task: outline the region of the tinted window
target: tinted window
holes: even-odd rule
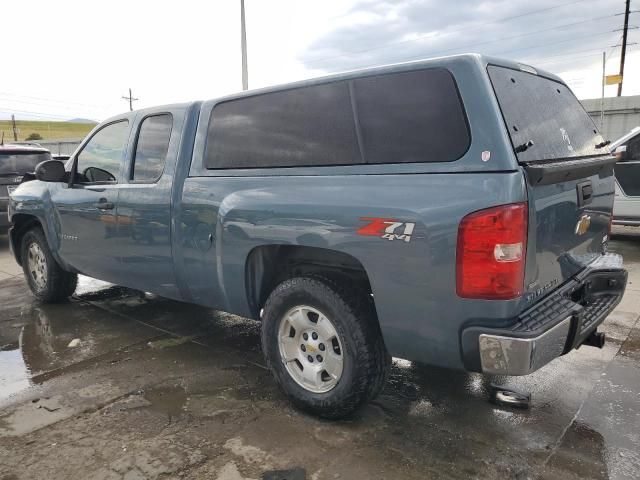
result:
[[[43,161],[52,159],[50,153],[46,152],[39,153],[19,152],[0,153],[0,175],[5,175],[14,173],[20,175],[34,171],[36,165]]]
[[[430,69],[426,70],[356,79],[354,83],[355,101],[361,132],[365,161],[369,163],[440,162],[457,160],[466,152],[470,143],[470,136],[463,107],[452,75],[446,69]]]
[[[627,153],[626,157],[627,161],[640,161],[640,134],[629,141],[627,145]]]
[[[331,84],[321,85],[265,94],[221,103],[214,108],[210,122],[207,142],[206,161],[207,168],[233,168],[278,167],[345,164],[360,163],[360,159],[348,86],[345,81]]]
[[[603,141],[598,133],[593,122],[580,103],[566,85],[534,74],[495,66],[488,66],[488,72],[513,144],[514,148],[533,141],[532,146],[517,154],[520,162],[553,159],[559,159],[607,153],[594,147]]]
[[[152,182],[158,179],[163,172],[168,149],[172,126],[172,117],[169,113],[145,118],[143,121],[139,131],[134,159],[133,172],[133,180],[138,181],[148,181]]]
[[[77,171],[80,176],[79,180],[87,182],[105,182],[103,181],[116,182],[124,156],[128,133],[128,121],[125,120],[107,125],[97,132],[84,147],[78,156],[77,167]]]

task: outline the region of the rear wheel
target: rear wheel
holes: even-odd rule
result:
[[[55,303],[66,299],[74,293],[77,285],[77,275],[63,270],[53,257],[50,250],[45,236],[41,228],[37,227],[26,232],[22,238],[21,249],[21,256],[23,271],[28,284],[32,292],[37,299],[46,303]]]
[[[276,287],[265,304],[262,321],[262,346],[268,364],[279,385],[296,406],[325,418],[338,418],[346,416],[373,398],[380,392],[389,369],[390,358],[386,351],[371,303],[365,293],[344,291],[339,284],[323,279],[301,277],[288,280]]]

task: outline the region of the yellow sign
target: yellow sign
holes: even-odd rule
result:
[[[609,75],[605,76],[605,84],[608,85],[613,85],[617,84],[622,83],[622,75],[618,74],[613,74],[615,75]]]

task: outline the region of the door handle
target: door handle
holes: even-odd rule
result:
[[[110,210],[114,209],[114,204],[115,203],[103,201],[105,202],[100,202],[94,205],[99,209],[102,210]]]

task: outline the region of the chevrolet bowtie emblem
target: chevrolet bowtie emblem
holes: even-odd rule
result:
[[[586,233],[590,226],[591,221],[591,217],[588,215],[582,215],[580,219],[578,221],[576,225],[575,232],[576,235],[582,235]]]

